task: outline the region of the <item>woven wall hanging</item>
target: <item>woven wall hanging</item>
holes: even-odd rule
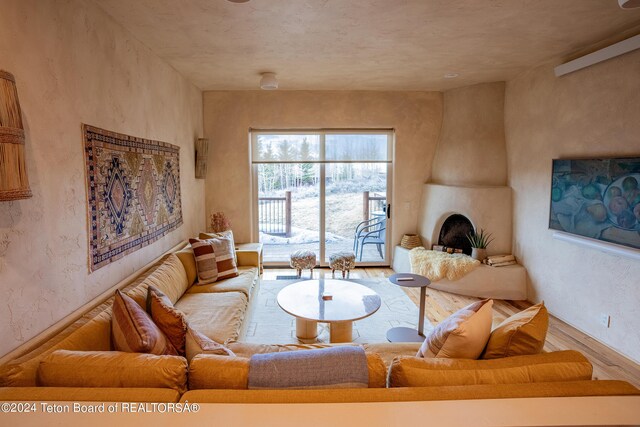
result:
[[[146,246],[179,227],[183,223],[181,199],[179,147],[168,143],[140,138],[109,131],[83,124],[85,151],[89,225],[89,270],[93,271]]]
[[[21,111],[14,76],[10,73],[0,70],[0,201],[8,201],[28,198],[32,197],[25,162],[25,135],[21,115]]]

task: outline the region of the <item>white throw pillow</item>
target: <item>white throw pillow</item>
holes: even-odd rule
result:
[[[492,300],[483,300],[469,305],[459,310],[437,325],[426,337],[417,355],[419,357],[442,358],[478,359],[487,343],[491,332],[492,322]]]

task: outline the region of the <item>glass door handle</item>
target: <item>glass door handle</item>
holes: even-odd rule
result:
[[[392,218],[391,217],[391,204],[387,204],[386,213],[388,219]]]

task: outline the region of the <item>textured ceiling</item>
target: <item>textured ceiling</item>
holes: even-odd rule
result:
[[[282,90],[440,90],[482,82],[507,80],[524,70],[555,57],[566,55],[640,24],[640,9],[626,11],[619,8],[616,0],[256,0],[241,4],[221,0],[95,0],[99,5],[151,49],[201,89],[210,90],[258,89],[260,71],[276,71]],[[456,79],[443,79],[445,73],[459,73]]]

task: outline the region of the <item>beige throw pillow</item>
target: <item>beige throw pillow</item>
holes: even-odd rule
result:
[[[481,359],[491,359],[514,356],[536,354],[541,352],[544,346],[549,323],[548,313],[543,301],[508,318],[499,325],[492,331]]]
[[[235,356],[235,354],[229,349],[223,345],[209,338],[203,334],[189,327],[188,326],[186,336],[186,357],[189,362],[198,354],[210,354],[224,356]]]
[[[492,300],[484,300],[469,305],[459,310],[440,323],[428,334],[417,355],[418,357],[476,359],[480,356],[488,340],[492,323]]]

